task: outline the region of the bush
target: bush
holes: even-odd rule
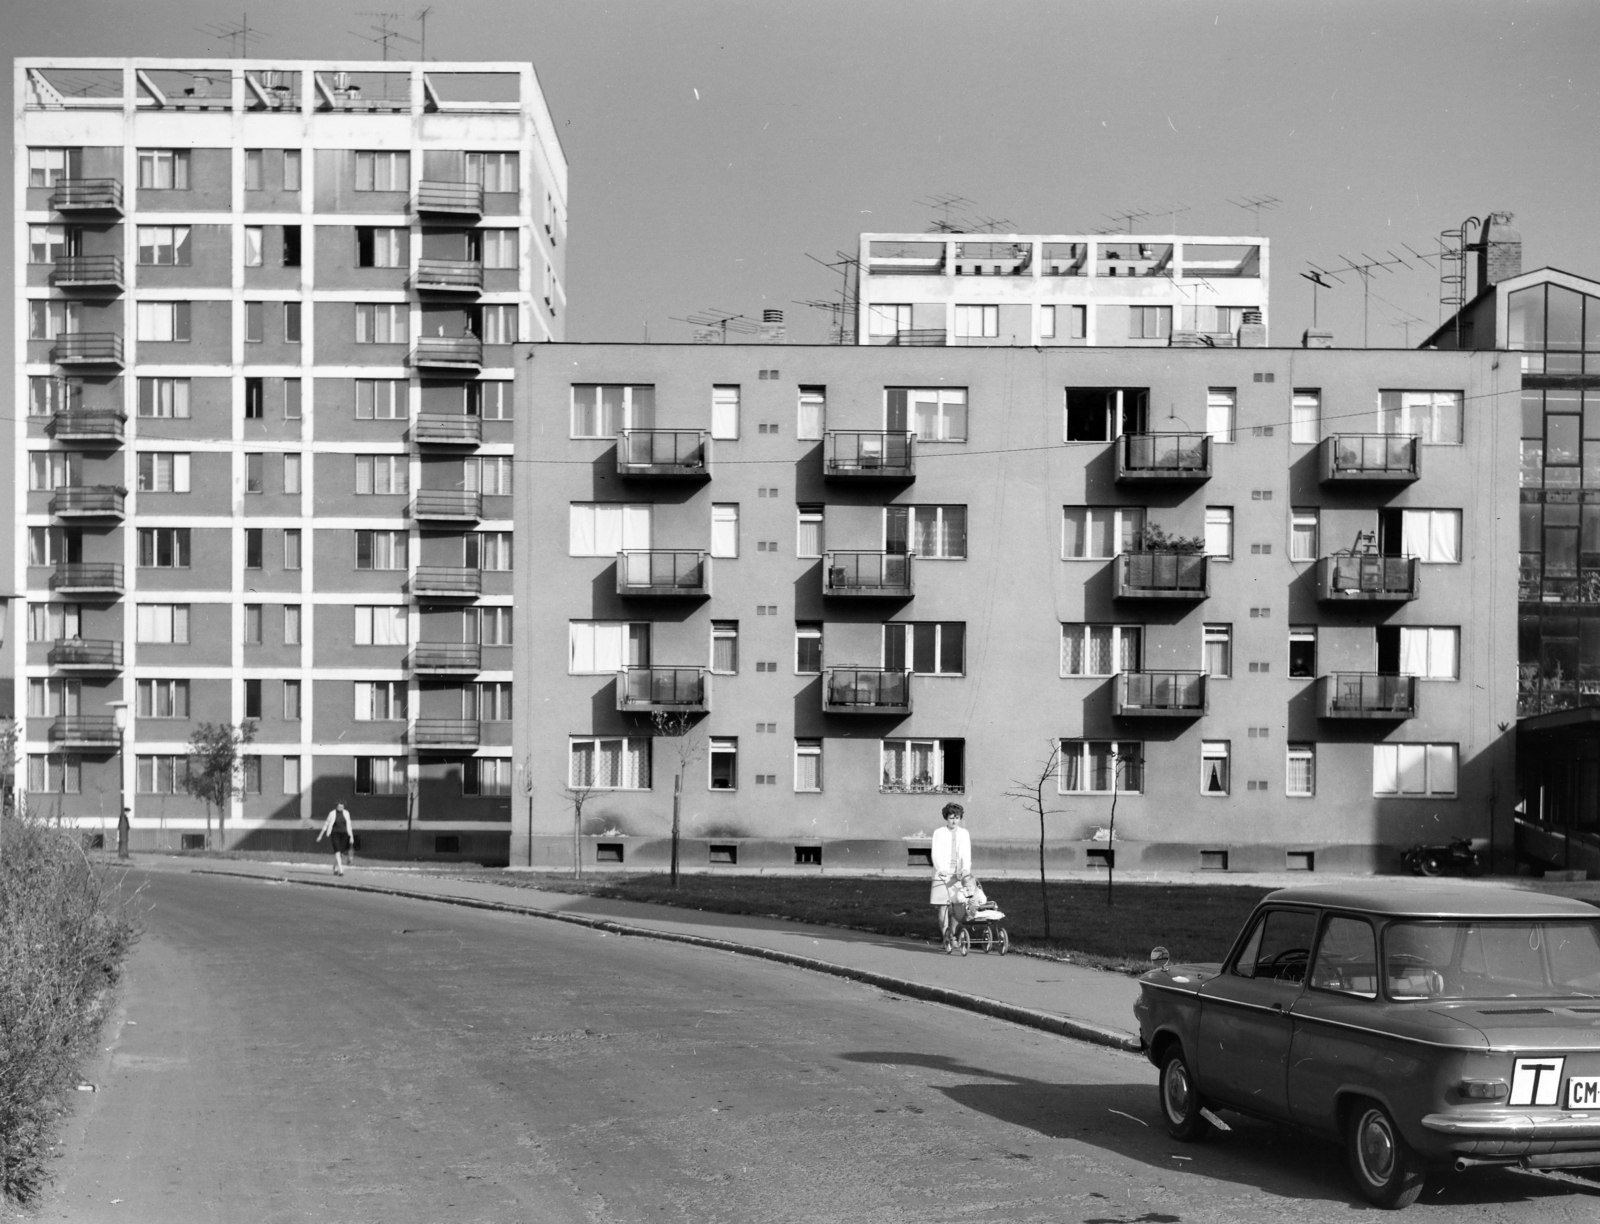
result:
[[[24,813],[0,812],[0,1194],[19,1204],[35,1199],[46,1181],[45,1160],[58,1119],[65,1112],[80,1062],[93,1044],[109,1004],[110,989],[136,932],[117,876],[87,859],[77,833]]]

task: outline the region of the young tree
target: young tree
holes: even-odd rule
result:
[[[1012,789],[1005,792],[1006,796],[1020,801],[1037,816],[1039,824],[1039,874],[1044,927],[1044,936],[1047,942],[1051,937],[1050,919],[1046,882],[1045,859],[1047,815],[1060,814],[1061,809],[1047,808],[1044,796],[1048,782],[1056,776],[1060,757],[1059,741],[1052,739],[1046,756],[1026,778],[1014,780]]]
[[[694,727],[691,715],[687,712],[656,710],[651,717],[656,737],[668,740],[672,745],[676,768],[674,779],[671,839],[670,883],[673,888],[678,887],[680,870],[680,827],[681,785],[690,765],[697,759],[701,748],[700,737]]]
[[[593,788],[586,784],[568,785],[565,789],[566,796],[574,811],[574,869],[575,879],[581,878],[581,836],[584,807],[593,793]]]
[[[211,813],[213,806],[218,810],[219,837],[225,833],[225,816],[229,801],[244,794],[243,749],[253,741],[257,725],[253,720],[243,720],[236,726],[223,723],[202,723],[196,728],[189,742],[188,773],[183,784],[187,793],[204,801],[206,805],[206,848],[210,849]]]

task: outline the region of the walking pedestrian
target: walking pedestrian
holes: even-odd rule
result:
[[[316,841],[320,842],[324,836],[330,837],[333,850],[335,855],[334,874],[341,877],[344,873],[343,855],[350,853],[353,860],[353,829],[348,811],[340,801],[328,814]]]
[[[947,953],[954,950],[955,943],[950,908],[956,898],[961,882],[972,876],[972,861],[970,835],[963,825],[964,809],[959,803],[949,802],[942,809],[943,826],[933,833],[931,853],[933,869],[930,903],[936,907],[944,947]]]

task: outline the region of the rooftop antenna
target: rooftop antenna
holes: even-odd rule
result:
[[[1327,274],[1313,265],[1313,272],[1301,272],[1301,276],[1311,282],[1313,290],[1313,329],[1318,327],[1318,295],[1317,291],[1319,287],[1332,288],[1324,278]]]
[[[427,58],[426,51],[426,27],[428,17],[433,10],[433,5],[423,7],[416,15],[416,19],[419,23],[420,28],[419,53],[419,59],[425,62]]]
[[[1254,219],[1254,231],[1260,233],[1260,212],[1269,211],[1280,206],[1283,201],[1269,195],[1259,195],[1257,196],[1247,196],[1237,200],[1229,199],[1229,203],[1244,210],[1252,212]]]
[[[740,334],[753,334],[759,331],[758,324],[746,316],[713,308],[684,317],[673,317],[675,321],[682,321],[701,328],[712,328],[720,330],[720,343],[727,344],[727,336],[730,331]]]
[[[934,222],[931,232],[959,232],[962,227],[952,222],[950,212],[962,205],[972,205],[974,201],[952,193],[938,193],[915,202],[943,213],[940,220]]]
[[[249,23],[248,12],[244,12],[240,24],[236,25],[219,22],[215,22],[194,28],[199,32],[219,41],[226,40],[230,43],[230,56],[238,58],[248,58],[248,45],[251,36],[264,37],[264,32],[258,28],[252,28]]]
[[[1136,209],[1124,209],[1102,214],[1109,220],[1121,224],[1125,224],[1127,234],[1132,237],[1134,221],[1146,219],[1152,215],[1148,210]],[[1114,229],[1104,232],[1111,233],[1119,232]]]
[[[1379,261],[1368,255],[1363,254],[1363,262],[1357,263],[1344,256],[1345,266],[1334,271],[1358,275],[1363,279],[1363,347],[1368,347],[1368,325],[1370,301],[1370,284],[1373,273],[1378,270],[1392,271],[1395,266],[1411,267],[1406,261],[1392,252],[1386,252],[1387,258]]]
[[[362,11],[357,15],[377,18],[379,24],[368,26],[375,34],[369,35],[351,31],[351,35],[380,46],[382,60],[388,61],[391,41],[399,40],[415,44],[418,40],[389,27],[391,22],[398,22],[400,17],[399,13],[379,11]]]
[[[1014,224],[1011,219],[998,219],[986,216],[980,216],[975,219],[973,227],[975,231],[987,232],[991,234],[1004,231],[1009,232],[1010,227]]]
[[[1177,233],[1176,216],[1192,210],[1190,205],[1173,203],[1164,209],[1156,210],[1160,212],[1166,212],[1169,216],[1169,225],[1173,234]]]
[[[859,306],[859,259],[855,254],[836,250],[834,260],[830,262],[808,253],[806,257],[841,276],[840,292],[836,303],[805,302],[801,303],[821,309],[829,309],[833,314],[833,343],[842,345],[852,343]]]

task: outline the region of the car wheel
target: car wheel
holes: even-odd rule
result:
[[[1419,864],[1421,874],[1430,877],[1437,877],[1444,874],[1446,865],[1438,856],[1429,854],[1422,857]]]
[[[1352,1111],[1347,1139],[1348,1156],[1351,1172],[1363,1196],[1375,1205],[1391,1210],[1410,1206],[1419,1196],[1425,1183],[1425,1169],[1410,1150],[1385,1107],[1372,1102],[1362,1102]]]
[[[1203,1103],[1181,1047],[1174,1045],[1162,1059],[1159,1082],[1159,1095],[1163,1116],[1169,1135],[1182,1142],[1194,1142],[1207,1138],[1212,1128],[1202,1113]]]

